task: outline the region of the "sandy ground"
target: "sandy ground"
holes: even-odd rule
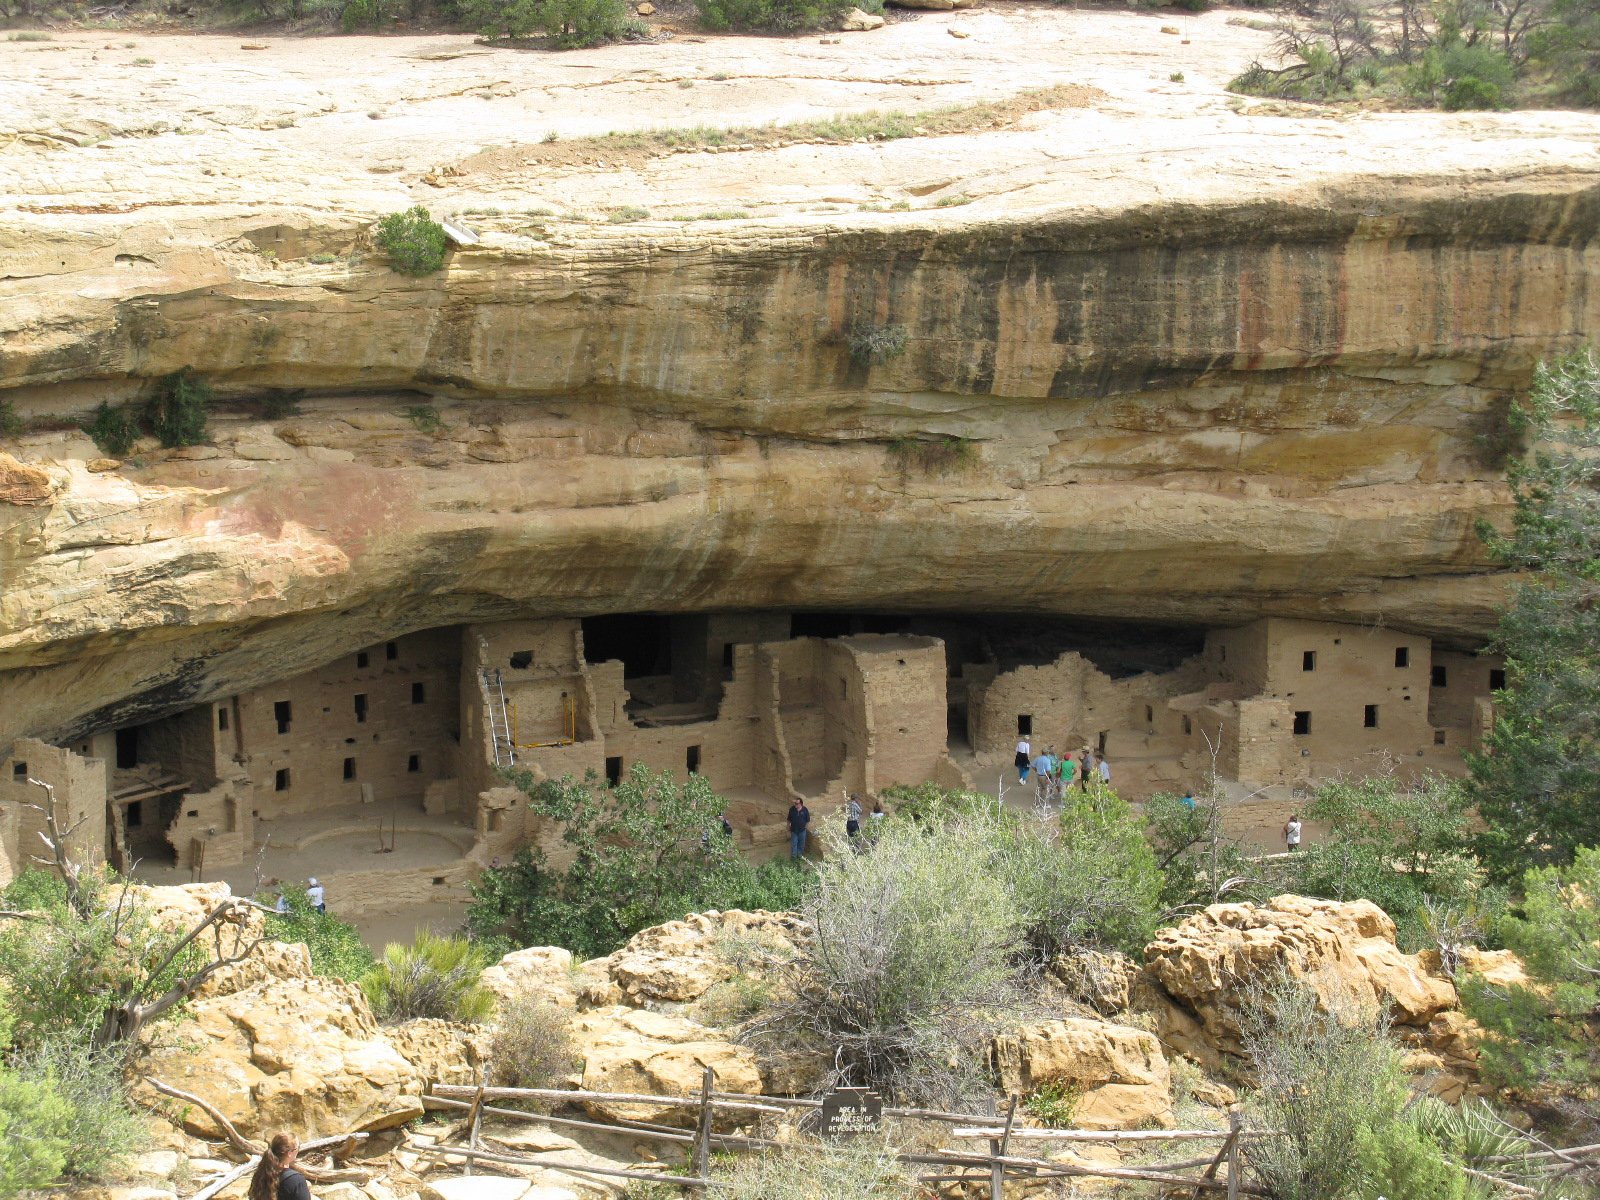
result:
[[[1513,162],[1538,170],[1600,170],[1600,118],[1584,114],[1336,113],[1249,102],[1224,92],[1226,81],[1267,48],[1268,34],[1245,26],[1245,13],[1102,12],[1008,5],[959,13],[926,13],[829,44],[807,38],[691,38],[563,53],[489,48],[464,35],[271,39],[63,31],[48,43],[0,42],[0,214],[151,208],[162,219],[195,205],[250,209],[280,206],[373,214],[419,200],[439,214],[540,207],[596,213],[624,206],[646,209],[661,238],[683,232],[662,218],[733,209],[789,222],[900,221],[903,213],[863,213],[860,207],[901,204],[943,220],[993,219],[1043,208],[1111,209],[1177,197],[1200,200],[1372,175],[1460,174]],[[1102,93],[1089,107],[1033,114],[1002,128],[956,135],[739,152],[648,155],[601,146],[555,166],[519,149],[616,131],[788,121],[882,108],[915,111],[1005,97],[1055,83],[1085,85]]]

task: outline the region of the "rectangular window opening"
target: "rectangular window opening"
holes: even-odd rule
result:
[[[275,791],[282,792],[289,790],[291,785],[291,770],[286,768],[276,770],[275,775]]]
[[[218,726],[218,731],[227,731],[229,728],[229,714],[227,708],[221,708],[217,710]]]
[[[1032,716],[1028,714],[1019,714],[1017,717],[1017,731],[1020,736],[1027,737],[1031,736],[1033,731],[1032,724]]]
[[[1447,738],[1447,734],[1445,730],[1434,730],[1433,739],[1433,745],[1440,746],[1446,745]]]
[[[686,766],[688,774],[698,774],[700,770],[702,749],[701,745],[692,745],[687,748],[686,755]]]
[[[385,650],[386,659],[392,661],[398,659],[398,646],[396,642],[391,641],[386,643]]]
[[[414,704],[421,704],[426,702],[426,691],[425,684],[421,682],[414,682],[411,686],[411,702]]]
[[[1317,655],[1316,651],[1311,650],[1303,651],[1302,658],[1302,671],[1309,672],[1316,670],[1316,663]]]
[[[1307,711],[1295,711],[1293,722],[1293,734],[1298,735],[1309,735],[1311,731],[1311,713]]]
[[[407,763],[407,771],[410,773],[416,773],[421,771],[421,763],[420,754],[413,753],[408,756]]]
[[[1379,705],[1369,704],[1364,706],[1364,711],[1363,724],[1365,728],[1378,728]]]
[[[348,780],[354,780],[356,777],[356,759],[352,757],[347,757],[343,759],[343,779]]]
[[[136,801],[126,805],[125,816],[125,826],[129,829],[136,829],[142,827],[142,802]]]
[[[356,659],[356,664],[358,669],[363,669],[369,667],[369,656],[368,652],[358,652]]]
[[[1409,665],[1409,647],[1402,646],[1395,649],[1395,668],[1407,668]]]
[[[24,761],[14,762],[13,771],[13,775],[16,780],[25,780],[28,775],[28,764]]]
[[[289,732],[292,716],[292,707],[290,701],[276,701],[274,705],[274,717],[276,722],[278,734],[283,735]]]
[[[533,661],[533,655],[531,651],[519,651],[512,654],[509,659],[509,666],[514,669],[523,670],[530,668]]]
[[[1192,718],[1188,715],[1184,715],[1182,719],[1183,734],[1187,736],[1192,734]]]
[[[1444,666],[1436,665],[1431,668],[1431,686],[1437,688],[1442,688],[1447,686],[1447,671]]]
[[[366,721],[368,708],[366,694],[356,694],[353,699],[355,716],[358,723],[363,723]]]
[[[606,778],[609,785],[615,787],[620,784],[622,777],[623,761],[621,756],[606,758],[605,763]]]
[[[1153,707],[1150,705],[1145,705],[1144,708],[1145,720],[1147,724],[1153,723]]]
[[[722,663],[725,670],[731,670],[734,665],[735,644],[730,642],[723,645],[722,654]]]
[[[1489,672],[1489,688],[1494,691],[1504,690],[1506,686],[1506,672],[1502,669],[1491,669]]]

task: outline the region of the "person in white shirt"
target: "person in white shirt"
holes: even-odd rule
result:
[[[1026,783],[1032,759],[1030,742],[1025,738],[1021,738],[1017,743],[1014,762],[1019,774],[1018,783]]]
[[[1107,760],[1102,756],[1099,761],[1098,770],[1101,783],[1106,786],[1109,786],[1111,781],[1111,769]]]
[[[1288,852],[1294,852],[1299,849],[1301,841],[1302,826],[1297,814],[1292,814],[1282,831]]]
[[[326,913],[325,892],[323,887],[315,877],[308,879],[307,898],[317,912]]]

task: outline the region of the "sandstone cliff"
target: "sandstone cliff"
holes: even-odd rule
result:
[[[778,608],[1041,612],[1231,625],[1264,614],[1379,621],[1470,642],[1488,631],[1499,590],[1472,527],[1503,514],[1503,407],[1537,360],[1600,329],[1600,168],[1594,119],[1575,115],[1291,117],[1232,112],[1212,84],[1158,91],[1115,55],[1068,72],[1054,55],[1082,14],[1063,14],[1022,46],[1004,17],[976,18],[973,53],[1025,65],[1027,79],[1091,83],[1078,105],[972,135],[742,153],[538,160],[525,124],[486,122],[461,108],[570,86],[597,64],[618,89],[641,88],[637,54],[701,70],[732,50],[620,47],[554,67],[506,53],[441,66],[412,53],[428,85],[389,98],[378,122],[357,111],[388,78],[320,79],[313,104],[284,63],[250,62],[279,92],[248,82],[236,109],[201,103],[204,82],[231,88],[239,54],[196,60],[161,96],[169,122],[138,125],[124,71],[78,95],[111,132],[73,144],[67,117],[0,160],[0,393],[31,426],[0,466],[0,747],[22,733],[61,740],[282,677],[399,631],[503,615]],[[240,402],[266,388],[310,388],[299,415],[267,422],[226,406],[213,422],[214,446],[169,454],[146,444],[115,465],[66,424],[185,365]],[[423,280],[394,275],[368,246],[370,221],[419,198],[441,213],[535,199],[590,208],[637,198],[657,217],[610,224],[484,216],[484,239]],[[872,58],[834,67],[882,95],[971,100],[989,77],[922,23],[878,31]],[[853,334],[901,328],[905,350],[876,363],[850,351]],[[68,59],[21,60],[17,89],[58,85]],[[733,194],[751,207],[749,220],[670,222]],[[772,42],[770,77],[806,87],[797,49]],[[1224,61],[1250,49],[1217,15],[1201,27]],[[448,94],[469,144],[443,139],[435,104]],[[437,408],[444,428],[424,433],[402,414],[418,404]],[[393,39],[379,49],[341,42],[397,75]],[[959,454],[923,453],[922,442],[960,438]],[[911,212],[860,212],[899,195]],[[813,106],[859,107],[836,88]],[[612,112],[613,127],[662,118]]]

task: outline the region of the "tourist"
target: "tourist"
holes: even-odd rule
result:
[[[1194,812],[1196,808],[1196,801],[1191,788],[1186,790],[1181,798],[1181,802],[1188,812]]]
[[[290,911],[286,893],[283,889],[279,889],[274,907],[274,911],[280,915],[287,915]]]
[[[1036,778],[1036,794],[1040,800],[1048,800],[1049,779],[1053,768],[1053,761],[1048,751],[1042,751],[1032,762],[1031,766]]]
[[[311,1200],[311,1194],[306,1180],[302,1174],[292,1168],[298,1153],[298,1142],[291,1134],[279,1132],[272,1137],[256,1168],[249,1185],[248,1200]]]
[[[857,838],[861,830],[862,809],[859,794],[849,793],[847,800],[846,813],[847,817],[846,826],[847,836],[853,839]]]
[[[1096,771],[1094,755],[1087,747],[1081,751],[1081,764],[1079,784],[1081,790],[1087,790],[1091,781],[1096,775]]]
[[[1058,767],[1059,775],[1059,790],[1063,798],[1067,790],[1071,788],[1074,784],[1077,772],[1077,764],[1070,754],[1064,754]]]
[[[1099,781],[1104,787],[1109,787],[1111,782],[1111,769],[1108,761],[1103,754],[1099,757],[1098,768]]]
[[[1018,783],[1026,783],[1031,761],[1031,745],[1025,737],[1019,739],[1016,748],[1014,762],[1019,774]]]
[[[871,813],[869,815],[869,819],[872,823],[871,829],[875,830],[880,827],[881,823],[886,815],[885,811],[880,800],[875,799]]]
[[[326,913],[325,892],[323,887],[315,877],[309,879],[306,894],[309,901],[317,913]]]
[[[808,828],[810,820],[810,813],[803,799],[796,798],[792,803],[787,815],[787,822],[790,833],[790,848],[791,860],[798,861],[804,856],[808,837]]]
[[[1287,850],[1292,853],[1298,850],[1301,842],[1302,827],[1298,814],[1292,814],[1283,829],[1283,835]]]

